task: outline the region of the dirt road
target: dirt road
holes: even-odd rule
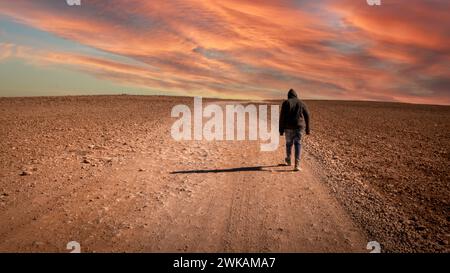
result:
[[[224,141],[220,142],[194,141],[175,142],[170,136],[170,127],[173,121],[168,115],[148,117],[148,112],[142,113],[146,105],[135,103],[136,113],[120,112],[99,123],[96,119],[103,110],[95,110],[95,114],[84,113],[84,124],[71,123],[69,118],[60,115],[46,116],[44,121],[36,124],[34,130],[49,133],[48,126],[55,129],[46,139],[45,134],[27,141],[38,141],[29,154],[18,149],[6,131],[1,132],[10,142],[8,146],[14,156],[1,178],[2,196],[0,220],[0,251],[67,252],[66,245],[70,240],[79,242],[83,252],[266,252],[368,252],[365,248],[368,241],[364,233],[350,218],[334,198],[323,182],[324,177],[312,158],[307,153],[303,154],[303,172],[291,172],[292,167],[280,166],[283,160],[284,139],[276,152],[260,152],[259,143],[254,141]],[[138,115],[129,118],[136,124],[116,125],[126,115]],[[163,102],[155,112],[167,109],[169,102]],[[28,142],[18,138],[19,145]],[[16,161],[21,170],[14,168]]]
[[[283,252],[314,251],[363,251],[367,241],[329,194],[313,171],[311,165],[305,164],[303,173],[290,172],[292,167],[277,166],[281,155],[258,153],[258,146],[246,143],[215,144],[205,143],[197,143],[196,149],[182,144],[183,156],[177,158],[177,154],[166,154],[160,160],[167,163],[168,174],[163,179],[170,182],[160,206],[153,208],[151,214],[137,215],[132,218],[141,219],[149,225],[150,229],[137,250],[149,251],[252,252],[278,251]],[[131,235],[134,240],[143,235],[138,232]],[[138,178],[145,180],[147,176],[143,175]],[[149,162],[148,158],[141,163]]]

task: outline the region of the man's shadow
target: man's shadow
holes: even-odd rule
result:
[[[256,171],[262,171],[271,172],[272,170],[266,168],[284,167],[287,165],[285,164],[279,164],[277,165],[258,166],[248,167],[229,168],[225,169],[202,169],[192,170],[176,171],[169,173],[172,174],[183,174],[202,173],[220,173],[235,172]],[[292,170],[275,170],[278,172],[289,172]]]

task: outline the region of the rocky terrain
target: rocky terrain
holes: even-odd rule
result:
[[[395,103],[312,101],[307,104],[314,116],[313,134],[307,141],[306,148],[321,164],[327,176],[326,182],[340,201],[360,225],[364,227],[370,238],[382,242],[386,249],[397,252],[449,252],[450,228],[449,224],[450,216],[450,107],[400,104]]]
[[[258,141],[174,141],[169,132],[174,119],[170,117],[170,110],[176,104],[192,104],[192,98],[125,96],[97,96],[89,97],[0,98],[0,222],[0,252],[66,252],[67,241],[78,241],[85,252],[200,251],[257,252],[368,252],[365,247],[369,240],[381,242],[383,252],[449,252],[449,147],[450,107],[364,102],[307,101],[313,116],[312,135],[304,138],[303,172],[293,173],[290,167],[281,166],[284,149],[282,140],[278,151],[260,153]]]

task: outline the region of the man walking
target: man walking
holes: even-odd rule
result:
[[[306,106],[298,97],[297,93],[291,88],[288,93],[288,99],[283,102],[280,113],[279,126],[279,131],[281,136],[285,133],[286,143],[286,155],[285,162],[289,167],[291,164],[291,155],[292,147],[294,144],[295,150],[295,166],[294,171],[300,171],[301,140],[302,134],[302,130],[305,129],[305,134],[310,135],[310,115]]]

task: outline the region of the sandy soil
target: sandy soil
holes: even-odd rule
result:
[[[279,166],[283,158],[283,141],[276,152],[260,152],[259,143],[246,141],[218,142],[196,141],[175,142],[170,135],[170,127],[175,119],[170,118],[170,110],[175,103],[192,104],[192,98],[122,96],[100,96],[96,97],[28,98],[0,99],[0,165],[0,252],[66,252],[67,241],[79,241],[83,252],[360,252],[367,252],[366,245],[369,240],[378,240],[385,251],[448,251],[449,219],[448,150],[449,108],[389,104],[330,102],[308,102],[313,113],[313,135],[305,139],[303,172],[293,173],[290,167]],[[381,123],[389,129],[381,130]]]
[[[306,146],[311,154],[320,162],[327,177],[324,181],[332,190],[334,195],[346,209],[355,221],[363,227],[370,238],[382,242],[384,249],[397,252],[449,252],[450,226],[450,107],[400,104],[394,103],[313,101],[308,103],[315,116],[314,134],[307,140]]]

